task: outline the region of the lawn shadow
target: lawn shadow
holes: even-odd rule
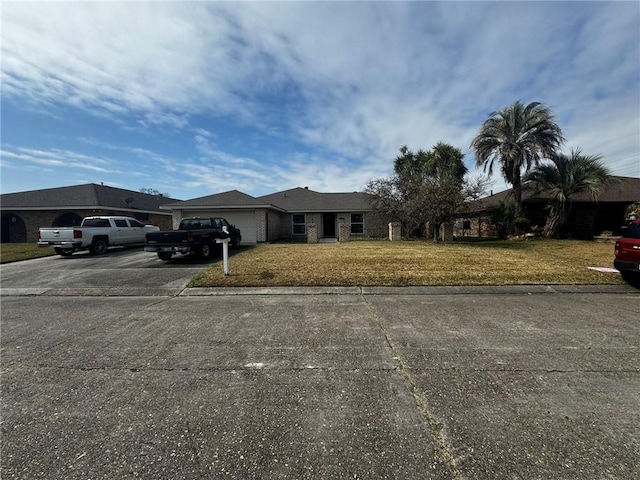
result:
[[[215,244],[212,250],[211,257],[206,259],[193,254],[181,255],[183,254],[176,254],[169,260],[163,261],[169,264],[198,265],[214,264],[223,261],[222,248],[222,244]],[[255,245],[247,245],[233,248],[229,247],[229,258],[241,253],[255,249]]]
[[[534,239],[528,240],[517,239],[519,240],[510,240],[500,239],[496,237],[456,237],[454,240],[454,244],[459,245],[467,245],[482,248],[501,248],[511,250],[526,250],[532,248],[536,242],[540,242],[545,240]]]

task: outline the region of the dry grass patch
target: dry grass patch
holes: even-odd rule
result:
[[[221,264],[217,263],[191,281],[190,287],[239,286],[397,286],[420,285],[507,285],[530,284],[612,284],[623,283],[618,274],[593,271],[588,266],[611,267],[613,259],[613,244],[581,241],[524,241],[460,242],[436,245],[423,241],[390,242],[386,241],[363,241],[357,242],[326,244],[262,244],[232,256],[229,261],[231,275],[224,277]]]

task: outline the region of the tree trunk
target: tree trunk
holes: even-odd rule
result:
[[[435,244],[439,243],[439,237],[441,225],[441,223],[436,223],[434,224],[433,237],[433,243]]]
[[[513,173],[513,191],[515,199],[515,227],[514,225],[515,234],[518,235],[521,233],[519,223],[522,216],[522,189],[520,173],[519,168],[517,170],[514,166]]]
[[[560,229],[564,222],[565,215],[564,206],[559,204],[552,204],[550,207],[549,213],[542,233],[545,238],[559,238]]]

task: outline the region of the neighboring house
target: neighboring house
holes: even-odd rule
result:
[[[616,235],[620,234],[621,227],[626,225],[625,208],[632,203],[640,201],[640,178],[630,177],[614,177],[616,181],[602,189],[597,202],[593,202],[588,191],[584,190],[575,194],[570,197],[571,209],[566,228],[567,235],[573,238],[590,239],[604,231],[609,231]],[[461,236],[463,233],[472,236],[493,236],[493,231],[490,220],[490,212],[502,201],[513,199],[512,189],[510,189],[482,199],[472,205],[465,219],[469,228],[462,232],[461,227],[463,218],[458,221],[454,233]],[[543,227],[546,220],[546,207],[550,195],[543,193],[534,197],[531,191],[523,190],[523,212],[531,225]]]
[[[36,242],[39,227],[53,227],[78,226],[84,217],[103,215],[122,215],[134,217],[144,223],[157,225],[162,229],[170,229],[172,225],[171,213],[159,208],[164,204],[176,202],[176,199],[157,195],[153,195],[96,184],[85,184],[73,186],[4,194],[0,195],[0,206],[2,242]]]
[[[242,231],[242,244],[253,244],[281,239],[298,239],[307,241],[313,229],[318,240],[327,239],[338,239],[341,235],[340,225],[342,225],[342,236],[357,237],[375,236],[379,235],[378,229],[371,225],[367,217],[370,207],[366,193],[323,193],[312,191],[305,187],[287,190],[255,198],[236,190],[180,202],[165,204],[160,208],[173,211],[174,227],[182,217],[197,216],[222,216]]]

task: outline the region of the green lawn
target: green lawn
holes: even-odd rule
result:
[[[56,254],[52,248],[40,248],[34,243],[4,243],[0,245],[0,263],[5,263],[28,259],[53,255]]]
[[[359,241],[329,244],[299,244],[279,243],[258,245],[230,257],[230,276],[224,277],[221,263],[215,264],[192,280],[190,287],[223,286],[377,286],[440,285],[513,285],[536,284],[618,284],[623,283],[618,273],[604,273],[591,270],[587,267],[613,267],[613,244],[585,241],[529,240],[523,241],[459,242],[438,245],[424,241]]]

